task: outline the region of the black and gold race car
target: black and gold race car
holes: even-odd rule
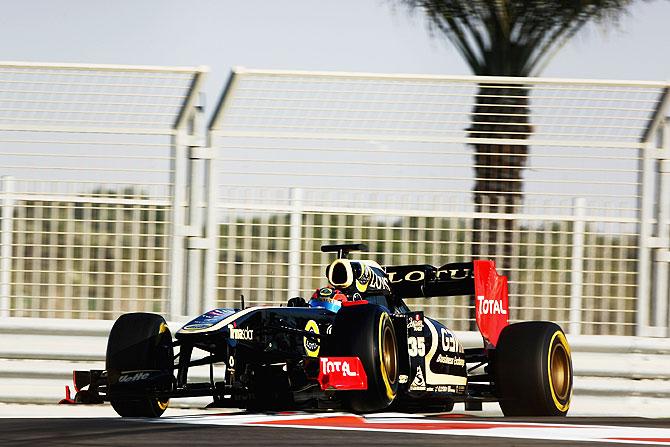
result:
[[[446,264],[439,268],[429,265],[380,266],[377,262],[347,259],[349,252],[367,249],[361,244],[322,246],[324,252],[337,252],[337,258],[326,269],[328,285],[315,291],[311,298],[294,297],[282,306],[214,309],[187,323],[173,335],[161,315],[145,313],[124,314],[115,322],[108,339],[105,370],[74,371],[76,397],[65,402],[94,403],[109,401],[119,415],[127,417],[159,417],[173,397],[212,396],[211,406],[256,409],[344,409],[356,412],[392,410],[407,411],[450,411],[456,402],[464,402],[467,409],[481,409],[482,402],[497,401],[505,415],[565,416],[570,403],[573,379],[570,348],[561,327],[551,322],[536,321],[508,324],[507,278],[497,275],[493,261]],[[476,322],[484,342],[481,348],[466,349],[447,326],[408,307],[404,300],[453,295],[474,295]],[[209,364],[210,376],[207,382],[188,381],[190,368]]]

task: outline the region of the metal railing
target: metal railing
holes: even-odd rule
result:
[[[104,368],[104,355],[107,338],[112,321],[89,321],[57,319],[9,318],[0,321],[0,402],[37,403],[56,403],[63,397],[65,385],[71,382],[73,369],[85,370]],[[657,417],[670,412],[670,372],[665,366],[665,360],[670,352],[670,340],[638,337],[602,336],[568,336],[572,350],[575,376],[574,385],[573,408],[577,409],[590,399],[599,402],[599,408],[608,396],[626,402],[627,415],[642,414]],[[481,346],[481,335],[473,332],[459,332],[458,337],[468,347]],[[210,403],[206,398],[175,400],[170,405],[202,407]],[[209,369],[205,366],[196,368],[188,374],[192,380],[209,380]],[[638,405],[630,405],[630,398],[639,398]],[[170,328],[174,331],[180,326],[176,323],[169,323]]]
[[[509,276],[513,319],[549,319],[558,321],[574,334],[668,335],[667,253],[669,245],[668,144],[656,138],[666,129],[667,83],[519,78],[388,75],[349,73],[296,72],[236,69],[210,123],[211,145],[217,152],[217,218],[219,234],[218,304],[231,305],[246,293],[248,302],[282,302],[287,296],[308,295],[324,283],[322,268],[329,260],[318,251],[320,243],[365,242],[372,248],[367,256],[387,265],[402,263],[430,263],[436,265],[479,257],[496,259],[499,268]],[[469,298],[412,303],[448,320],[458,330],[470,328]]]
[[[670,149],[667,120],[668,83],[457,76],[434,76],[235,70],[203,135],[202,110],[197,103],[206,69],[0,63],[0,159],[2,230],[0,241],[0,316],[111,319],[126,311],[143,310],[164,313],[174,319],[213,307],[236,305],[243,293],[247,303],[280,303],[295,295],[309,295],[324,282],[322,267],[330,260],[318,250],[324,242],[366,242],[372,251],[366,255],[384,264],[461,262],[475,257],[495,259],[500,269],[510,277],[512,320],[547,319],[558,321],[572,334],[595,334],[668,336],[668,265],[670,261]],[[410,303],[444,319],[458,331],[471,327],[468,297]]]
[[[0,63],[0,175],[2,179],[2,263],[0,283],[0,315],[72,318],[112,318],[123,312],[141,310],[165,313],[169,311],[170,280],[177,265],[172,262],[177,239],[175,221],[176,208],[181,211],[183,198],[174,186],[179,162],[187,150],[183,141],[189,125],[183,117],[191,113],[203,70],[194,68],[139,67],[65,64]]]

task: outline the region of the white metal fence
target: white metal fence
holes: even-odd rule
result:
[[[72,318],[111,318],[125,311],[140,310],[167,312],[171,273],[171,247],[174,243],[173,223],[176,199],[183,198],[183,193],[174,191],[174,182],[181,154],[187,151],[181,135],[188,132],[187,115],[192,107],[202,69],[173,68],[0,63],[0,174],[2,178],[2,275],[0,283],[0,315]]]
[[[329,258],[318,251],[320,243],[365,241],[372,248],[368,256],[388,265],[399,263],[442,263],[468,260],[474,255],[494,258],[510,278],[512,318],[557,320],[574,334],[668,334],[667,256],[668,250],[668,145],[655,138],[663,131],[668,84],[644,82],[579,81],[540,79],[383,75],[239,70],[233,74],[227,90],[211,122],[212,145],[217,151],[217,220],[219,226],[218,302],[230,305],[243,293],[260,302],[283,301],[287,295],[309,294],[324,281],[322,268]],[[469,298],[413,302],[450,321],[456,329],[468,329]]]
[[[64,397],[64,385],[71,381],[73,369],[104,368],[105,348],[112,321],[78,321],[66,319],[7,318],[0,321],[0,402],[39,403],[55,403]],[[660,417],[670,412],[670,373],[665,360],[670,353],[670,339],[658,339],[637,337],[597,336],[568,336],[572,350],[575,376],[574,394],[571,406],[571,414],[618,414]],[[479,334],[472,332],[458,332],[459,339],[469,348],[482,343]],[[204,406],[211,402],[211,398],[175,399],[176,406]],[[209,369],[205,365],[190,372],[195,380],[209,380]],[[596,402],[597,410],[589,410],[589,402]],[[174,331],[180,324],[170,323]]]
[[[473,77],[417,76],[236,70],[210,120],[208,140],[200,137],[202,111],[197,103],[204,70],[199,68],[112,67],[32,64],[0,64],[0,174],[3,178],[0,301],[1,315],[78,318],[111,318],[127,310],[153,310],[177,318],[217,306],[236,304],[243,293],[248,303],[284,302],[290,295],[308,295],[324,282],[323,267],[330,259],[318,251],[323,242],[366,242],[372,250],[367,255],[383,264],[428,263],[436,265],[479,257],[494,258],[510,278],[512,319],[555,319],[573,334],[668,335],[668,264],[670,260],[670,154],[666,121],[668,83]],[[469,329],[469,298],[412,302],[447,320],[457,330]]]

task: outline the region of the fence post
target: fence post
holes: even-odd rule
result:
[[[579,335],[581,331],[582,317],[581,313],[582,309],[583,278],[584,245],[586,198],[578,198],[574,200],[573,209],[574,220],[573,223],[573,237],[571,265],[571,294],[569,320],[569,331],[570,335]]]
[[[188,280],[188,262],[189,258],[187,248],[194,248],[197,243],[190,244],[189,236],[193,236],[194,229],[189,225],[191,206],[198,206],[190,202],[191,196],[189,188],[193,186],[189,182],[189,175],[192,164],[190,158],[197,131],[197,104],[207,68],[201,66],[193,77],[189,90],[180,109],[179,115],[175,121],[172,145],[172,161],[171,172],[172,204],[170,246],[171,261],[170,266],[168,316],[170,320],[176,320],[185,315],[185,293]]]
[[[637,283],[636,312],[636,328],[635,335],[640,336],[650,335],[651,329],[649,319],[652,289],[651,284],[651,264],[652,246],[651,240],[653,231],[654,195],[654,183],[653,179],[654,159],[651,154],[653,147],[650,142],[640,150],[640,171],[641,179],[640,183],[639,228]]]
[[[290,192],[290,205],[291,209],[290,218],[290,231],[288,265],[288,289],[289,297],[299,296],[300,292],[301,262],[302,217],[303,197],[303,190],[299,188],[292,188]]]
[[[659,243],[659,248],[655,250],[654,263],[655,280],[654,289],[654,325],[659,327],[659,336],[670,336],[670,289],[669,285],[670,263],[670,120],[666,120],[664,126],[660,128],[660,154],[658,162],[658,214],[657,235]]]
[[[202,299],[204,290],[203,265],[204,253],[207,249],[207,240],[203,238],[205,222],[203,218],[203,206],[204,190],[207,184],[204,169],[208,151],[200,137],[201,132],[203,109],[201,105],[195,105],[192,110],[189,120],[189,134],[190,138],[188,160],[188,182],[190,190],[188,201],[188,222],[187,245],[187,260],[186,315],[194,315],[203,311],[204,303]]]
[[[207,145],[210,155],[205,167],[206,185],[205,234],[205,238],[207,242],[207,247],[205,251],[204,267],[203,302],[205,311],[217,307],[217,293],[219,233],[219,226],[217,223],[217,183],[216,160],[216,151],[212,141],[212,131],[209,130],[207,136]]]
[[[654,249],[658,248],[659,237],[653,237],[654,227],[654,213],[660,211],[654,202],[656,189],[654,170],[657,164],[657,160],[661,154],[656,140],[657,132],[664,124],[666,112],[670,99],[670,88],[666,86],[659,97],[657,105],[650,118],[640,140],[642,144],[639,150],[639,171],[638,204],[639,214],[637,267],[636,322],[635,336],[646,336],[659,335],[650,325],[652,298],[652,275],[654,266],[652,262],[652,256],[657,256]],[[661,225],[658,221],[657,230],[660,231]],[[658,199],[662,198],[659,191]]]
[[[184,143],[186,136],[184,130],[178,130],[172,141],[172,174],[171,183],[172,191],[171,230],[169,247],[170,255],[170,264],[168,316],[173,321],[184,314],[184,287],[185,271],[184,267],[185,251],[184,243],[185,211],[183,207],[186,199],[186,164],[185,157],[188,150]]]
[[[1,180],[2,202],[2,216],[0,250],[0,317],[10,317],[11,274],[13,229],[14,197],[14,179],[10,176],[3,176]]]

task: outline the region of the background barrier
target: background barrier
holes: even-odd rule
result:
[[[512,320],[552,319],[574,334],[650,335],[668,336],[668,261],[670,257],[670,200],[669,145],[666,132],[667,83],[484,77],[425,76],[243,70],[234,71],[209,127],[216,160],[216,215],[211,219],[218,224],[218,305],[232,305],[244,293],[251,302],[265,303],[285,300],[285,296],[308,295],[324,283],[323,267],[332,257],[319,253],[319,244],[337,242],[366,242],[371,248],[367,256],[385,265],[422,262],[437,265],[479,257],[495,259],[499,269],[509,276]],[[412,304],[446,320],[457,330],[471,329],[470,298],[418,301]]]
[[[142,310],[165,313],[169,311],[169,294],[173,286],[170,280],[178,270],[178,233],[184,198],[182,189],[175,189],[175,183],[184,169],[180,164],[187,147],[192,117],[203,73],[203,69],[179,68],[0,63],[0,165],[2,208],[2,224],[0,290],[0,316],[15,316],[108,319],[127,311]]]
[[[477,257],[495,259],[499,269],[510,277],[511,320],[551,319],[571,333],[668,336],[670,239],[670,166],[666,119],[667,83],[518,78],[422,76],[235,70],[204,133],[203,110],[197,103],[206,69],[0,63],[0,159],[2,231],[0,238],[0,316],[111,319],[126,311],[147,310],[179,317],[238,302],[243,293],[248,303],[278,303],[296,295],[309,295],[324,282],[322,268],[331,259],[318,251],[321,243],[366,242],[372,249],[366,256],[386,265],[405,263],[445,264]],[[413,303],[461,331],[472,327],[469,297]]]
[[[107,337],[112,325],[111,321],[57,319],[7,318],[0,323],[0,402],[31,403],[55,403],[64,396],[64,386],[72,383],[72,369],[104,369],[104,359]],[[636,337],[579,335],[568,337],[573,353],[575,378],[574,395],[575,405],[588,398],[607,399],[614,396],[621,403],[627,398],[637,398],[660,410],[658,416],[670,413],[670,371],[667,367],[667,359],[670,354],[670,339]],[[481,346],[480,334],[472,332],[459,332],[458,336],[467,347]],[[205,405],[210,402],[206,399],[177,399],[172,403],[178,406]],[[207,381],[209,377],[208,367],[203,367],[188,375],[195,380]],[[170,328],[174,331],[179,328],[179,323],[169,323]],[[642,408],[630,408],[630,415],[636,414]]]
[[[87,368],[102,360],[104,337],[115,317],[129,311],[159,312],[175,322],[215,307],[237,305],[242,294],[248,304],[282,303],[294,295],[308,296],[325,282],[323,267],[333,258],[318,251],[326,243],[365,242],[371,250],[362,256],[387,265],[410,263],[442,264],[480,258],[496,259],[499,270],[509,276],[511,320],[552,319],[564,327],[575,347],[576,395],[668,397],[667,363],[670,311],[670,126],[667,118],[669,83],[457,76],[435,76],[234,70],[207,125],[199,99],[206,68],[142,67],[0,62],[0,287],[0,375],[7,379],[1,400],[32,400],[53,394],[77,360]],[[462,332],[472,328],[469,296],[415,301],[408,303]],[[465,331],[467,341],[477,336]]]

